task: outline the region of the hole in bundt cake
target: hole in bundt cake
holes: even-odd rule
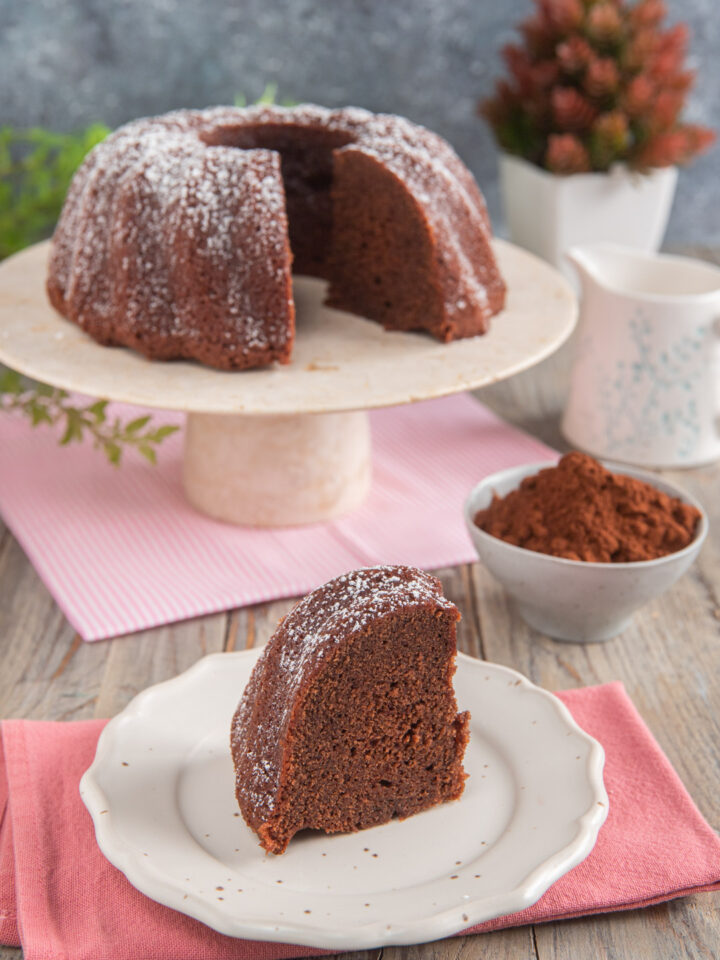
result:
[[[293,272],[327,278],[327,262],[331,241],[332,215],[333,151],[351,142],[351,136],[343,132],[310,129],[297,126],[268,124],[242,127],[227,126],[203,138],[208,145],[230,146],[242,149],[264,149],[276,152],[280,155],[282,176],[286,197],[290,245],[293,255]]]
[[[264,149],[279,153],[286,198],[290,245],[293,255],[293,273],[322,277],[330,281],[329,303],[396,328],[410,330],[428,327],[428,318],[443,314],[441,289],[432,281],[432,248],[422,216],[406,188],[376,160],[350,150],[345,153],[341,148],[351,146],[354,139],[346,133],[288,125],[269,124],[239,127],[225,126],[203,138],[208,145],[232,146],[241,149]]]

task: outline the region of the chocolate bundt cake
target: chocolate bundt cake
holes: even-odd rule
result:
[[[416,569],[402,566],[383,566],[353,571],[327,583],[301,600],[281,623],[257,662],[232,722],[231,746],[236,775],[236,795],[242,814],[268,852],[283,853],[294,834],[306,827],[332,833],[358,830],[408,816],[461,795],[466,775],[461,764],[468,737],[469,714],[458,712],[451,679],[455,670],[457,608],[443,596],[439,580]]]
[[[484,202],[472,176],[444,139],[402,118],[351,108],[333,111],[308,105],[291,108],[268,106],[182,111],[133,122],[117,130],[90,153],[72,181],[52,243],[47,289],[54,308],[101,343],[129,346],[153,359],[190,358],[221,369],[241,369],[290,360],[294,336],[291,270],[329,280],[328,303],[378,321],[391,330],[426,330],[443,341],[485,333],[490,317],[502,308],[506,291],[492,252],[490,226]]]

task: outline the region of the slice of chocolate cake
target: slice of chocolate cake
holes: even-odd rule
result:
[[[354,571],[332,580],[300,601],[278,627],[254,669],[232,722],[231,746],[236,775],[236,795],[243,816],[268,852],[282,853],[295,833],[306,828],[335,832],[355,831],[409,816],[441,802],[457,799],[464,789],[463,755],[469,737],[467,712],[459,714],[451,680],[455,670],[457,608],[443,596],[440,581],[422,571],[405,566],[383,566]]]

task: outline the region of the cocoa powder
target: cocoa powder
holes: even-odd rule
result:
[[[629,562],[655,559],[682,549],[694,539],[701,514],[696,508],[639,480],[610,472],[590,456],[573,451],[561,459],[556,467],[544,469],[535,475],[524,479],[519,487],[502,498],[494,496],[491,505],[475,514],[474,523],[487,533],[520,547],[568,559],[593,562]]]

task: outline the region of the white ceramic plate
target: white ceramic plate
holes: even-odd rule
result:
[[[207,656],[184,674],[140,693],[102,732],[94,762],[81,781],[81,795],[93,819],[101,852],[144,894],[232,936],[286,942],[340,950],[422,942],[451,935],[475,923],[523,909],[536,901],[553,882],[589,855],[609,807],[602,779],[603,751],[599,744],[578,728],[561,701],[510,669],[459,655],[455,684],[460,707],[472,711],[471,736],[465,763],[470,776],[461,799],[407,819],[350,835],[303,834],[294,839],[284,856],[266,855],[237,811],[229,746],[230,720],[260,650]]]

